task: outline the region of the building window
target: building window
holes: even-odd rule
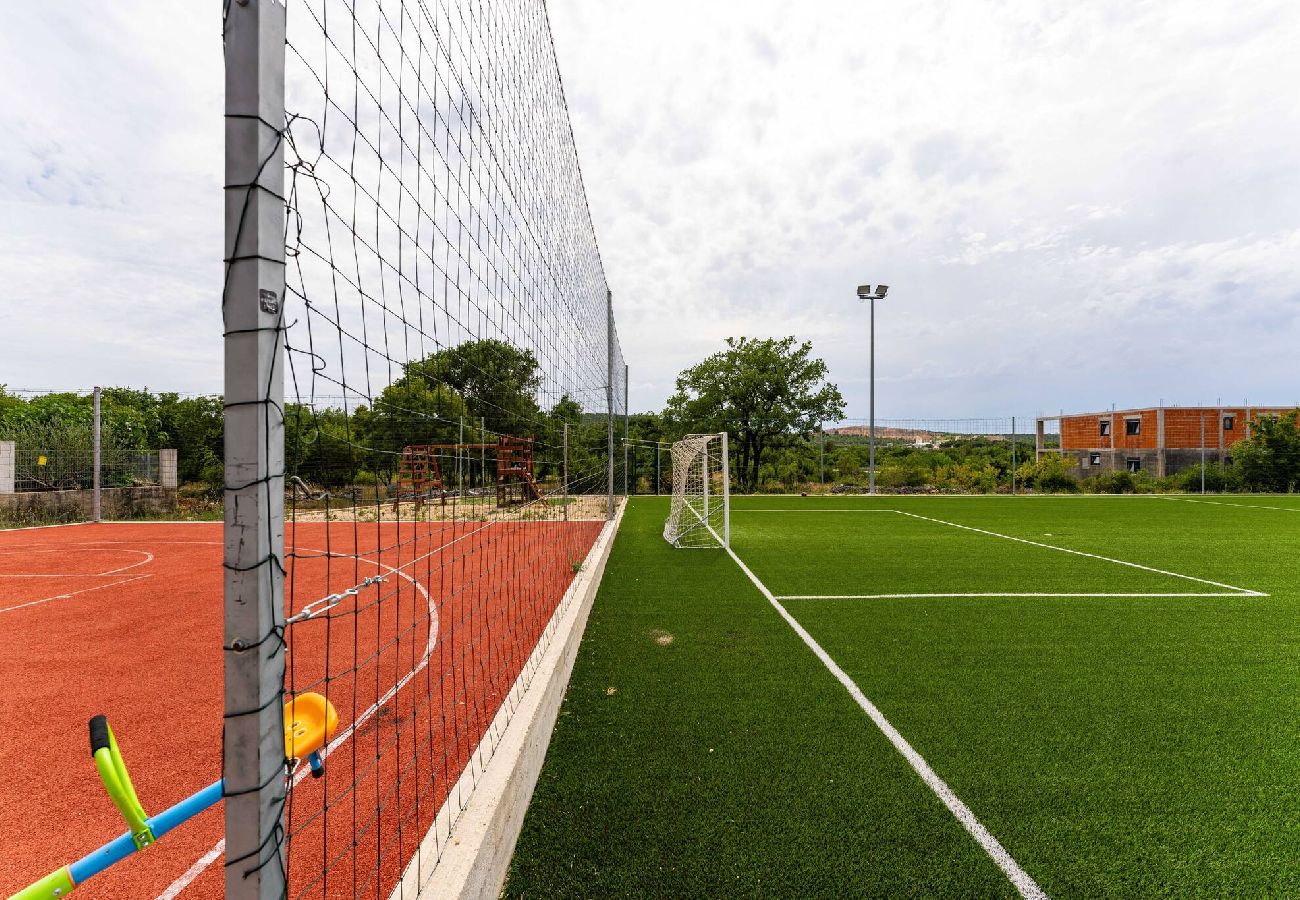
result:
[[[1089,458],[1089,464],[1092,466],[1101,466],[1101,452],[1091,452]]]
[[[1109,420],[1103,419],[1099,421],[1099,430],[1100,436],[1105,437],[1110,435],[1111,424]]]
[[[1131,436],[1140,434],[1141,418],[1129,418],[1125,420],[1125,434]]]
[[[1127,470],[1132,473],[1140,472],[1141,468],[1141,458],[1137,457],[1130,457],[1126,459],[1127,466]]]
[[[1235,420],[1235,416],[1231,414],[1223,415],[1223,431],[1230,431],[1234,429]]]

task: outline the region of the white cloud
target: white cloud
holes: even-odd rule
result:
[[[615,295],[636,410],[661,405],[678,371],[718,348],[727,335],[795,335],[813,340],[859,415],[866,407],[866,311],[852,299],[856,283],[887,281],[894,289],[878,310],[879,407],[886,416],[1022,414],[1066,408],[1247,397],[1258,402],[1297,399],[1292,355],[1300,335],[1300,171],[1293,161],[1300,117],[1291,86],[1300,82],[1300,9],[1287,2],[912,3],[610,3],[603,0],[553,0],[548,9],[605,266]],[[15,6],[0,33],[0,128],[0,382],[29,388],[119,382],[202,391],[220,386],[221,58],[219,8],[80,2]]]

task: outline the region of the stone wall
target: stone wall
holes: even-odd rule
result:
[[[93,490],[73,490],[69,491],[47,491],[0,494],[0,525],[51,524],[90,521],[93,517]],[[102,516],[104,520],[141,519],[156,519],[175,515],[177,510],[177,489],[157,486],[122,487],[102,489]]]

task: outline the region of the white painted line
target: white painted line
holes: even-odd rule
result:
[[[184,873],[166,889],[163,893],[159,895],[158,900],[173,900],[209,866],[224,854],[225,842],[223,837],[216,845],[201,857]]]
[[[914,770],[1006,875],[1022,897],[1043,900],[1048,896],[979,820],[970,809],[934,771],[925,760],[898,731],[846,673],[786,609],[731,548],[726,551],[763,595],[849,693]]]
[[[26,555],[40,553],[54,553],[66,556],[71,552],[79,552],[83,551],[113,553],[130,553],[145,557],[141,560],[99,573],[43,573],[39,574],[17,573],[0,573],[0,578],[66,578],[89,577],[107,577],[149,563],[154,559],[153,554],[146,551],[118,548],[67,545],[59,548],[37,548],[21,547],[0,549],[0,554],[19,554]]]
[[[922,515],[901,510],[895,510],[900,515],[931,522],[1024,544],[1065,553],[1112,563],[1153,573],[1191,581],[1235,592],[1242,596],[1265,597],[1267,594],[1207,579],[1164,570],[1141,564],[1068,548],[1043,543]]]
[[[0,613],[4,613],[47,603],[57,600],[69,599],[78,595],[107,588],[117,587],[152,576],[152,573],[145,573],[126,577],[108,584],[94,586],[21,603],[8,607],[0,608]]]
[[[1300,512],[1300,507],[1281,507],[1261,504],[1239,503],[1180,497],[1162,496],[1161,499],[1179,502],[1257,509],[1262,509],[1293,512]]]
[[[840,508],[829,509],[757,508],[750,509],[741,507],[739,511],[748,513],[755,512],[794,513],[888,513],[897,512],[893,509],[883,508],[856,509]],[[733,512],[738,511],[733,506]]]
[[[416,579],[400,570],[410,563],[395,567],[356,555],[336,553],[309,547],[293,547],[294,551],[319,555],[298,557],[305,559],[337,558],[354,559],[380,568],[411,583],[427,602],[430,619],[428,638],[423,656],[415,667],[357,717],[320,751],[320,758],[324,761],[386,704],[421,671],[427,666],[436,642],[440,625],[437,606],[426,589]],[[224,837],[159,895],[158,900],[173,900],[224,853]],[[290,788],[296,787],[310,772],[310,767],[301,766],[292,778]],[[443,545],[440,549],[484,529],[479,528]],[[435,550],[418,559],[427,558]]]
[[[981,592],[977,593],[907,593],[873,594],[811,595],[778,595],[778,600],[827,600],[882,599],[958,598],[1142,598],[1263,597],[1267,594],[1231,592],[1134,593],[1082,593],[1008,592]]]

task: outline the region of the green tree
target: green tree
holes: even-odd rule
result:
[[[676,393],[669,399],[664,415],[667,425],[679,433],[727,431],[735,448],[737,482],[741,491],[753,491],[758,484],[765,454],[773,447],[797,437],[805,439],[821,422],[842,418],[845,403],[837,387],[826,381],[827,367],[823,360],[812,357],[811,342],[796,343],[795,338],[761,339],[727,338],[727,349],[714,354],[678,375]]]
[[[518,348],[498,339],[483,339],[464,343],[434,353],[419,361],[407,364],[402,377],[393,385],[407,385],[418,379],[430,386],[443,385],[463,398],[466,418],[483,418],[487,431],[520,436],[534,434],[541,426],[543,417],[536,398],[541,386],[541,376],[538,361],[530,350]]]
[[[1261,415],[1252,421],[1250,437],[1237,445],[1232,452],[1243,484],[1248,490],[1261,491],[1292,492],[1300,481],[1300,430],[1297,426],[1300,410],[1295,410],[1281,415]]]

